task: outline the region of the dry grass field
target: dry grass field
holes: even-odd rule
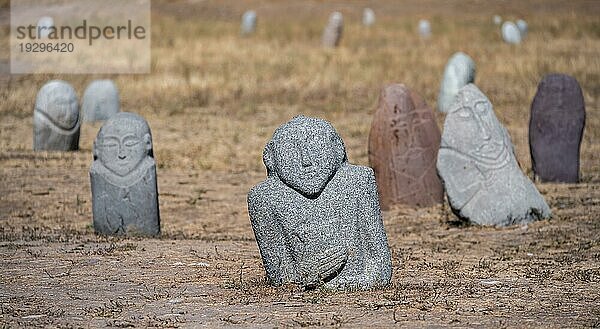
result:
[[[171,0],[152,2],[152,73],[147,75],[14,75],[0,80],[0,324],[4,327],[284,327],[290,326],[389,327],[600,327],[600,19],[600,1],[446,1],[436,0],[378,1]],[[368,165],[367,137],[380,88],[386,83],[403,82],[421,94],[434,108],[445,62],[456,50],[468,53],[477,63],[477,84],[489,97],[501,122],[509,129],[522,169],[531,176],[527,131],[530,104],[539,81],[545,73],[560,72],[575,76],[583,88],[588,119],[582,144],[581,184],[536,184],[555,214],[551,220],[500,229],[458,225],[446,205],[422,209],[399,207],[383,214],[393,258],[393,284],[382,291],[353,292],[303,291],[293,287],[268,287],[246,210],[246,192],[266,175],[261,161],[262,149],[276,127],[299,113],[330,120],[345,140],[350,162]],[[78,153],[32,152],[32,115],[36,92],[49,79],[61,78],[72,83],[80,95],[91,80],[103,77],[113,78],[120,88],[123,110],[141,113],[151,124],[158,170],[162,234],[158,239],[100,237],[93,233],[88,170],[92,159],[92,143],[100,125],[84,124]],[[531,29],[524,43],[516,47],[503,43],[491,17],[494,13],[507,19],[526,18]],[[346,22],[340,48],[326,51],[319,46],[322,29],[332,10],[341,10]],[[239,20],[246,8],[258,11],[257,34],[244,38],[239,37]],[[415,30],[420,18],[430,19],[434,36],[421,41]],[[378,22],[369,29],[359,24],[363,7],[374,8]],[[0,1],[0,37],[8,36],[8,0]],[[7,58],[6,47],[2,47],[0,57]],[[440,128],[444,116],[437,113]]]

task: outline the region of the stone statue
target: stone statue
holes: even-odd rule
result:
[[[445,68],[438,98],[438,110],[445,113],[453,102],[454,98],[460,89],[464,86],[475,81],[476,69],[475,62],[467,55],[461,52],[457,52],[449,60]]]
[[[549,207],[534,185],[521,171],[514,155],[512,144],[508,133],[495,116],[492,105],[485,95],[474,84],[469,84],[460,90],[446,117],[437,164],[438,172],[446,191],[451,208],[459,218],[476,224],[485,225],[505,226],[513,224],[527,223],[536,220],[549,218],[551,214]]]
[[[529,126],[529,140],[533,171],[536,177],[542,181],[551,182],[577,183],[579,179],[580,153],[580,146],[584,130],[586,117],[584,97],[581,89],[576,79],[568,75],[562,74],[549,74],[544,77],[539,85],[531,106],[531,114]]]
[[[263,158],[267,171],[267,179],[251,189],[248,196],[249,214],[268,278],[272,284],[297,283],[308,289],[321,285],[329,289],[349,290],[366,289],[388,285],[391,277],[391,258],[380,210],[374,173],[370,168],[349,164],[342,139],[330,123],[320,119],[298,116],[277,129],[265,148]]]
[[[33,149],[36,151],[51,150],[58,151],[69,151],[78,150],[79,146],[80,124],[78,99],[75,91],[71,85],[66,82],[58,80],[54,80],[45,84],[40,90],[37,95],[34,112],[33,125]]]
[[[503,38],[506,43],[513,44],[520,44],[522,40],[521,32],[520,31],[516,24],[510,21],[505,21],[502,25],[501,29],[501,33]]]
[[[339,12],[335,12],[330,15],[328,23],[323,33],[322,39],[322,43],[324,47],[329,48],[333,48],[338,46],[343,32],[343,15]]]
[[[425,39],[429,38],[431,35],[431,25],[429,21],[424,19],[421,19],[418,24],[418,31],[421,37]]]
[[[120,103],[118,90],[115,84],[110,80],[95,80],[86,88],[82,102],[82,112],[83,120],[87,122],[99,121],[103,121],[120,111]]]
[[[369,138],[369,162],[375,173],[382,209],[387,210],[394,204],[401,204],[419,207],[425,207],[443,202],[443,188],[436,171],[435,164],[440,143],[440,132],[435,120],[433,112],[419,95],[413,92],[402,84],[391,84],[384,87],[380,95],[378,108],[374,115]]]
[[[95,231],[100,234],[111,235],[158,235],[160,231],[160,225],[155,161],[153,157],[152,141],[150,129],[146,121],[140,116],[134,113],[120,112],[109,118],[101,128],[94,143],[94,160],[90,170],[92,197],[93,220]]]
[[[522,39],[526,37],[528,32],[528,25],[526,21],[522,19],[518,19],[516,22],[516,24],[519,30]]]
[[[242,17],[241,28],[241,34],[244,36],[252,34],[255,32],[257,21],[257,16],[255,11],[251,10],[249,10],[244,13]]]
[[[363,16],[362,21],[364,26],[370,27],[371,26],[375,24],[376,19],[374,11],[370,8],[365,8],[363,11]]]

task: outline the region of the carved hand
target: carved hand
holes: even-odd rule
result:
[[[330,277],[340,270],[345,265],[348,256],[346,248],[342,247],[333,247],[300,262],[299,268],[303,285],[307,287],[312,287]]]

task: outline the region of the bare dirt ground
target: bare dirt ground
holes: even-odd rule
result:
[[[496,3],[431,1],[395,2],[193,1],[153,2],[153,73],[146,76],[112,76],[120,87],[124,110],[143,113],[152,128],[158,172],[162,235],[157,239],[99,237],[93,233],[88,169],[92,159],[91,146],[100,125],[82,125],[81,151],[68,153],[32,152],[31,117],[36,91],[50,78],[61,78],[73,83],[80,95],[88,82],[98,77],[65,75],[12,76],[0,92],[0,323],[4,327],[285,327],[290,326],[391,327],[600,327],[600,99],[600,25],[597,19],[600,3],[592,1],[504,1]],[[383,214],[393,258],[393,283],[384,290],[346,293],[288,287],[275,288],[268,286],[246,209],[246,192],[266,175],[260,159],[263,146],[278,125],[301,113],[330,119],[345,140],[351,162],[367,165],[367,135],[380,86],[387,82],[404,82],[416,89],[434,106],[445,60],[458,49],[469,53],[478,64],[478,85],[490,97],[500,120],[509,128],[522,169],[531,175],[527,139],[528,110],[541,75],[558,71],[574,75],[583,87],[588,117],[582,148],[582,182],[578,184],[537,184],[555,215],[550,220],[500,229],[460,225],[445,205],[422,209],[399,207]],[[496,12],[507,18],[529,17],[530,35],[523,45],[515,47],[501,43],[490,18]],[[319,48],[320,31],[331,9],[343,11],[348,26],[340,49],[325,51]],[[244,40],[238,37],[239,17],[246,8],[256,8],[260,17],[257,35]],[[434,36],[425,43],[415,35],[416,22],[420,17],[431,18]],[[378,21],[373,30],[365,31],[358,22],[363,7],[374,7]]]

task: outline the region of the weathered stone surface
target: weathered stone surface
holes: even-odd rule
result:
[[[251,10],[249,10],[244,13],[242,17],[241,28],[241,34],[244,35],[248,35],[254,33],[256,28],[257,22],[257,16],[255,11]]]
[[[54,80],[45,84],[40,90],[37,95],[33,120],[33,150],[38,151],[44,150],[65,151],[78,150],[79,145],[80,125],[78,100],[75,91],[71,85],[66,82],[58,80]]]
[[[531,114],[529,126],[529,136],[530,150],[534,174],[542,181],[555,182],[577,183],[579,179],[580,144],[582,139],[586,118],[585,105],[582,91],[576,79],[564,74],[549,74],[544,77],[539,85],[531,106]]]
[[[419,95],[411,91],[404,84],[392,84],[384,87],[380,95],[378,108],[374,115],[369,138],[369,162],[375,173],[382,209],[389,209],[392,204],[402,204],[411,206],[424,207],[443,202],[443,188],[436,172],[435,163],[440,143],[440,132],[435,121],[433,112]]]
[[[333,48],[338,46],[342,36],[343,32],[343,15],[339,12],[335,12],[330,15],[327,26],[325,28],[322,37],[322,46],[329,48]]]
[[[146,121],[140,116],[134,113],[120,112],[109,118],[101,128],[94,143],[94,160],[90,170],[92,197],[93,223],[96,233],[107,235],[158,235],[160,231],[160,224],[156,175],[156,165],[153,157],[152,140],[150,129]]]
[[[512,44],[517,44],[521,43],[522,39],[520,30],[519,29],[516,24],[510,21],[507,21],[503,23],[501,30],[502,36],[505,42]]]
[[[364,26],[371,26],[375,23],[376,19],[374,11],[370,8],[366,8],[363,10],[363,14],[362,21]]]
[[[431,26],[429,21],[423,19],[419,21],[418,25],[418,29],[419,33],[422,38],[429,38],[431,35]]]
[[[44,16],[39,19],[37,23],[37,27],[39,30],[39,36],[42,38],[47,38],[50,32],[50,28],[55,26],[53,18],[49,16]]]
[[[502,226],[533,221],[550,217],[551,213],[549,207],[534,185],[521,171],[515,158],[511,141],[507,131],[496,118],[490,101],[475,85],[469,84],[461,89],[445,120],[440,150],[438,154],[437,169],[446,191],[451,208],[458,217],[476,224]]]
[[[118,90],[115,84],[110,80],[95,80],[86,88],[82,102],[82,116],[84,121],[89,122],[106,120],[120,111],[120,103]]]
[[[522,39],[525,38],[528,32],[528,25],[525,20],[520,19],[516,21],[517,29],[518,27]]]
[[[445,113],[453,102],[454,98],[462,87],[470,83],[475,83],[476,67],[475,62],[467,55],[461,52],[457,52],[449,60],[445,68],[438,98],[438,110]]]
[[[263,160],[267,170],[267,179],[251,189],[248,196],[248,206],[250,218],[261,254],[267,276],[272,284],[296,283],[308,288],[323,285],[327,288],[345,290],[366,289],[388,285],[391,277],[391,259],[381,215],[374,174],[370,168],[348,164],[343,141],[330,123],[320,119],[298,116],[278,128],[264,149]]]
[[[502,17],[498,15],[494,15],[493,17],[493,21],[495,25],[499,25],[502,24]]]

